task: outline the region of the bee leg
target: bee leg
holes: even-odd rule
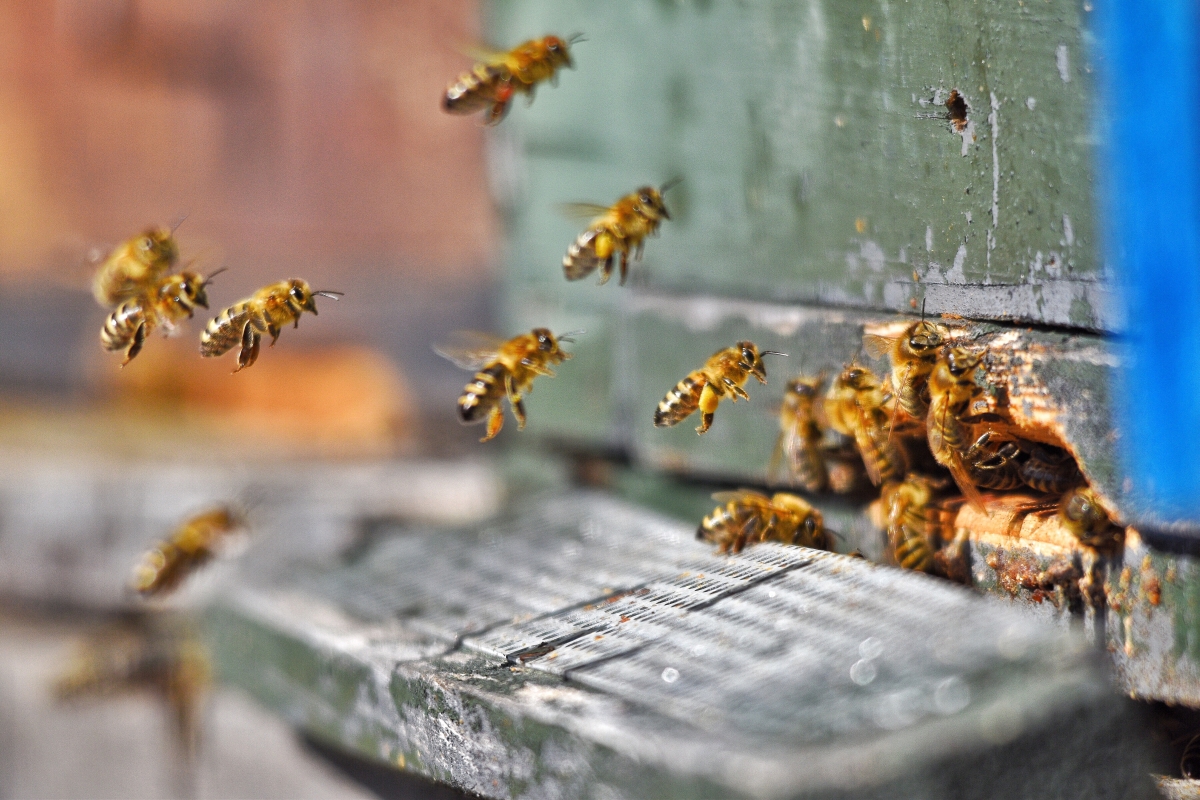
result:
[[[490,412],[487,420],[486,431],[486,435],[479,441],[484,442],[491,440],[499,433],[503,426],[504,419],[502,407],[497,403]]]
[[[122,368],[126,365],[135,357],[139,354],[144,344],[147,335],[145,323],[142,323],[136,330],[132,341],[126,353],[126,357],[122,363]]]
[[[723,378],[722,382],[730,389],[735,402],[739,397],[743,399],[750,400],[748,393],[729,378]]]
[[[271,336],[270,347],[274,346],[281,332],[281,329],[273,324],[268,323],[267,331]]]
[[[526,423],[526,414],[522,396],[516,391],[511,374],[506,374],[505,379],[505,388],[508,399],[514,415],[518,421],[518,430],[523,430]]]
[[[614,254],[609,254],[601,264],[600,277],[598,285],[603,285],[608,282],[613,272],[614,262]]]
[[[241,347],[238,354],[238,366],[234,371],[235,373],[255,363],[259,353],[261,341],[261,336],[248,322],[243,331]]]
[[[511,90],[503,95],[504,99],[499,99],[490,107],[485,116],[484,123],[487,126],[493,126],[499,123],[507,114],[511,98]]]
[[[639,261],[642,259],[644,248],[644,239],[639,239],[637,243],[634,259],[635,261]]]
[[[531,84],[528,89],[525,104],[528,109],[533,104],[535,93],[535,85]]]

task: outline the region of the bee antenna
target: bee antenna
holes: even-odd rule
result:
[[[926,309],[925,311],[926,305],[927,297],[923,297],[922,300],[921,319],[922,323],[926,317]]]
[[[759,355],[761,356],[772,355],[787,357],[789,355],[783,352],[777,351],[767,350],[765,351],[761,351]]]
[[[216,270],[205,277],[201,285],[202,287],[206,287],[212,283],[213,279],[218,275],[228,270],[228,267],[223,267]]]
[[[660,187],[660,194],[666,192],[683,181],[683,177],[676,177],[669,180]]]
[[[183,215],[175,222],[171,228],[171,233],[174,234],[175,232],[183,223],[190,215],[190,210],[183,213]]]
[[[320,296],[327,297],[334,300],[339,300],[346,293],[332,290],[318,290],[311,293],[315,296]]]
[[[588,41],[585,36],[582,32],[578,32],[569,36],[567,40],[568,44],[572,45],[578,42],[584,42]]]

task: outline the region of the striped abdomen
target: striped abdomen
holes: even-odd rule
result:
[[[715,509],[703,519],[697,531],[696,539],[716,544],[721,552],[740,552],[747,543],[762,540],[754,534],[760,533],[756,514],[754,510],[741,505],[731,503]]]
[[[586,277],[611,256],[611,252],[603,256],[597,250],[597,239],[602,231],[594,228],[590,228],[580,234],[574,242],[570,245],[562,263],[565,276],[567,280],[579,280]]]
[[[477,64],[471,71],[461,75],[457,82],[447,88],[443,98],[443,109],[450,113],[469,114],[499,102],[506,102],[511,98],[514,91],[509,70],[503,65]]]
[[[808,492],[817,493],[824,491],[829,481],[828,471],[824,456],[820,449],[822,433],[816,423],[810,420],[796,422],[792,430],[784,434],[785,454],[791,478]]]
[[[967,433],[964,425],[960,422],[951,406],[949,397],[942,395],[931,402],[927,428],[927,437],[931,451],[938,463],[950,467],[950,461],[965,449]]]
[[[670,390],[658,405],[654,417],[654,426],[659,427],[673,426],[692,414],[698,409],[701,394],[707,382],[704,372],[696,371],[685,377]]]
[[[929,407],[927,384],[926,379],[921,379],[903,383],[895,395],[902,410],[913,418],[920,420],[926,417]]]
[[[923,518],[911,512],[905,512],[898,523],[889,526],[888,537],[896,563],[903,568],[918,571],[929,572],[933,565],[933,557],[932,550],[922,530],[926,526]]]
[[[203,356],[220,356],[242,343],[244,329],[250,322],[250,303],[239,303],[222,311],[219,315],[210,321],[201,335],[201,352]]]
[[[123,303],[107,317],[100,334],[101,345],[108,351],[116,351],[125,349],[133,343],[139,328],[143,325],[150,327],[147,316],[139,301],[131,300]]]
[[[861,417],[875,417],[879,414],[868,415],[863,413],[854,428],[854,438],[870,479],[874,485],[903,481],[907,470],[906,458],[899,448],[897,441],[891,438],[889,430],[885,425],[869,418],[865,419]]]
[[[1028,460],[1020,466],[1019,477],[1026,485],[1040,492],[1051,494],[1060,494],[1082,483],[1083,479],[1076,463],[1069,453],[1063,450],[1038,446],[1032,450]]]
[[[459,418],[465,423],[479,422],[501,401],[505,394],[505,378],[508,370],[502,363],[496,362],[477,372],[472,380],[465,388],[457,403]]]

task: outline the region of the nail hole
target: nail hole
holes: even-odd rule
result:
[[[950,93],[945,103],[948,113],[948,118],[951,122],[955,131],[960,133],[966,128],[968,121],[967,117],[968,107],[964,97],[954,88]]]

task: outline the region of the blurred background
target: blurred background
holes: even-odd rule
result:
[[[79,612],[79,591],[98,559],[86,546],[97,519],[84,476],[90,460],[224,456],[269,472],[292,456],[365,457],[461,453],[479,436],[458,426],[453,403],[467,376],[435,355],[429,345],[457,327],[491,328],[499,227],[485,182],[482,127],[441,113],[438,99],[447,82],[470,64],[460,50],[479,39],[478,9],[472,0],[261,2],[207,0],[15,0],[0,4],[0,441],[13,470],[59,458],[43,475],[51,494],[4,498],[4,512],[35,517],[56,506],[81,522],[23,550],[32,560],[9,559],[0,622],[0,797],[359,797],[368,795],[293,738],[290,728],[238,696],[221,692],[211,702],[210,733],[190,786],[180,787],[169,718],[157,696],[143,691],[63,706],[50,689],[89,633],[109,623],[103,614]],[[228,267],[209,291],[211,314],[200,313],[175,339],[154,338],[128,367],[96,345],[106,312],[91,299],[91,273],[111,247],[151,225],[176,225],[182,259],[205,273]],[[206,319],[265,284],[291,276],[346,293],[343,303],[326,302],[254,367],[230,381],[232,358],[201,360],[196,342]],[[111,589],[98,605],[120,605],[119,581],[133,554],[181,513],[178,506],[148,527],[109,523],[121,545],[93,580]],[[138,517],[150,493],[132,497],[101,486],[94,491]],[[110,467],[115,485],[140,481],[122,467]],[[35,576],[36,588],[13,579]]]
[[[96,409],[132,403],[206,423],[218,416],[213,434],[261,429],[281,413],[314,420],[305,437],[345,452],[388,450],[396,441],[413,452],[461,438],[450,401],[465,377],[431,352],[429,344],[455,327],[489,328],[498,242],[497,219],[487,192],[481,127],[441,113],[438,102],[445,84],[469,64],[460,50],[479,38],[477,5],[469,1],[242,3],[213,0],[17,0],[0,7],[0,340],[0,386],[10,404]],[[186,217],[178,230],[182,259],[204,272],[227,267],[209,293],[213,314],[265,284],[290,276],[346,293],[347,303],[329,303],[236,383],[215,380],[232,369],[227,359],[201,362],[195,351],[204,319],[193,320],[176,340],[153,340],[127,368],[95,346],[106,313],[89,296],[94,260],[150,224],[173,225]]]

